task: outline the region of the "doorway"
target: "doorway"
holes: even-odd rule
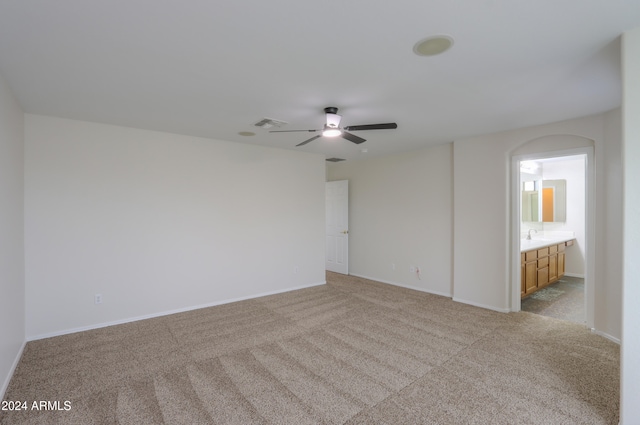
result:
[[[595,299],[594,280],[594,185],[593,148],[587,147],[560,151],[513,156],[512,165],[512,225],[512,311],[523,310],[584,324],[593,329]],[[537,248],[539,243],[541,257],[538,262],[528,257],[525,269],[524,251],[531,252],[530,248]],[[529,282],[532,277],[543,283],[538,287],[532,287]]]
[[[348,255],[349,251],[348,244],[349,239],[348,220],[348,180],[342,180],[340,181],[326,182],[326,204],[325,265],[326,270],[343,274],[348,275]]]

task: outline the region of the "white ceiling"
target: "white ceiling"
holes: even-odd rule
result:
[[[546,123],[607,111],[620,105],[619,34],[640,25],[640,1],[636,0],[327,0],[323,1],[277,0],[212,1],[205,0],[0,0],[0,71],[26,112],[319,153],[353,160],[447,142],[457,138]],[[368,141],[360,146],[343,139],[320,138],[302,147],[294,147],[312,133],[273,134],[252,125],[265,117],[289,122],[283,129],[313,129],[322,127],[324,106],[338,106],[343,126],[395,121],[399,129],[353,132]],[[435,34],[449,34],[456,42],[451,50],[435,57],[419,57],[411,51],[416,41]],[[254,138],[237,135],[241,131],[255,131]]]

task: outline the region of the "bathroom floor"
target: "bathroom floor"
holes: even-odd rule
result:
[[[557,282],[537,292],[522,300],[521,305],[521,310],[545,316],[552,317],[577,323],[585,324],[584,297],[584,279],[575,277],[564,276]]]

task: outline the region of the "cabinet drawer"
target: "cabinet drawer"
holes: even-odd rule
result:
[[[567,241],[565,244],[566,246],[570,246],[574,245],[574,240],[569,240],[571,241]]]
[[[550,248],[546,247],[537,250],[537,257],[539,258],[550,255],[549,254],[549,249]]]
[[[558,245],[553,245],[549,247],[549,254],[551,255],[557,253],[558,249]]]
[[[525,252],[525,260],[528,262],[537,259],[537,251],[533,250],[535,251],[531,251]]]
[[[557,246],[558,250],[558,252],[564,252],[565,250],[565,243],[562,243]]]
[[[543,268],[548,266],[549,264],[549,256],[538,259],[538,263],[537,267],[539,268]]]

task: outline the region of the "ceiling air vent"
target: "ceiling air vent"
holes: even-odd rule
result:
[[[326,161],[333,162],[338,162],[343,161],[346,159],[337,158],[333,157],[335,158],[327,158]]]
[[[269,118],[263,118],[262,120],[254,124],[255,126],[260,127],[264,129],[268,129],[274,127],[281,127],[289,123],[282,121]]]

